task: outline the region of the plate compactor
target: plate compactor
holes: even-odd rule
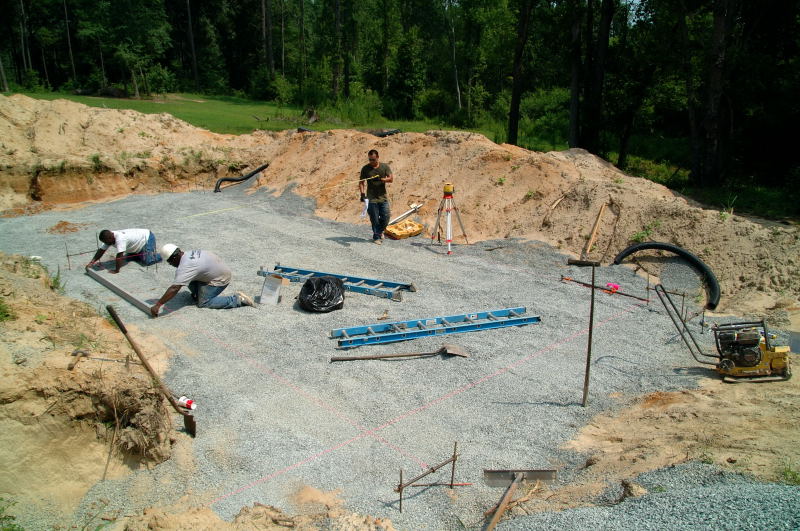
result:
[[[764,320],[756,322],[743,322],[712,326],[719,358],[716,370],[724,377],[742,378],[747,377],[779,376],[787,380],[791,377],[790,351],[789,346],[776,346],[771,342],[776,336],[770,335]]]
[[[717,354],[710,354],[703,351],[692,334],[666,290],[660,285],[656,285],[655,290],[682,339],[692,355],[698,362],[714,366],[723,379],[730,377],[736,379],[775,377],[787,380],[791,377],[790,347],[773,345],[774,336],[770,334],[765,321],[752,321],[715,325],[710,328],[714,334]]]

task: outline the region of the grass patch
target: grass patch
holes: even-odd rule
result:
[[[16,517],[5,512],[11,507],[17,503],[0,497],[0,530],[5,531],[23,531],[25,529],[15,523]]]
[[[781,480],[785,483],[791,485],[800,485],[800,471],[794,469],[788,465],[787,465],[781,470],[780,474]]]
[[[655,229],[660,226],[661,223],[660,220],[654,220],[654,221],[646,225],[643,230],[633,234],[629,239],[634,242],[641,243],[650,240],[651,237]]]
[[[259,129],[276,131],[296,128],[301,126],[320,131],[339,128],[352,128],[356,126],[353,122],[336,116],[336,106],[318,110],[319,121],[309,125],[302,108],[227,96],[209,96],[185,93],[168,95],[152,99],[130,99],[81,96],[64,93],[43,92],[39,93],[24,93],[29,97],[46,100],[65,99],[93,107],[117,109],[131,109],[147,114],[168,113],[195,126],[223,134],[247,134]],[[378,118],[357,125],[359,129],[398,129],[402,131],[419,132],[441,128],[433,121],[394,121]]]
[[[12,320],[16,318],[16,316],[11,309],[5,302],[1,297],[0,299],[0,322]]]

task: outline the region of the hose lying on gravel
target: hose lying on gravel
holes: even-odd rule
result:
[[[264,170],[270,165],[268,163],[261,166],[249,173],[241,177],[237,178],[229,177],[221,178],[216,182],[214,190],[215,193],[221,192],[220,186],[224,182],[231,182],[238,183],[243,182]]]
[[[688,262],[702,275],[706,289],[707,301],[706,308],[713,311],[718,305],[720,297],[720,288],[717,279],[711,270],[700,258],[688,251],[678,246],[662,242],[645,242],[631,245],[619,253],[615,258],[613,263],[618,266],[626,257],[642,250],[653,249],[671,251],[684,259]]]

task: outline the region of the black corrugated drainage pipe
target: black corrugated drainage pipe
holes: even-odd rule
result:
[[[231,177],[221,178],[216,182],[214,190],[215,193],[221,192],[220,186],[224,182],[236,182],[234,183],[244,182],[268,167],[270,163],[268,163],[261,166],[249,173],[241,177],[235,178]]]
[[[615,258],[613,263],[618,265],[628,256],[642,250],[652,249],[669,251],[681,257],[691,264],[702,276],[706,287],[707,302],[705,307],[709,310],[713,310],[717,307],[720,297],[720,289],[718,281],[711,269],[699,258],[690,252],[678,246],[662,242],[645,242],[631,245],[619,253]]]

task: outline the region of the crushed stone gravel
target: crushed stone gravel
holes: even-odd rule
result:
[[[126,478],[97,483],[85,497],[75,515],[75,524],[84,521],[101,500],[109,501],[106,510],[130,515],[152,505],[208,505],[222,517],[230,520],[244,506],[259,502],[293,512],[291,495],[305,484],[326,491],[338,490],[348,510],[391,519],[398,530],[479,528],[484,513],[503,493],[482,483],[482,469],[559,468],[559,482],[567,482],[583,460],[559,450],[594,414],[623,407],[640,394],[696,387],[695,365],[659,305],[597,292],[589,405],[581,408],[589,308],[589,289],[560,279],[562,275],[589,282],[591,270],[567,265],[567,257],[545,243],[508,239],[462,245],[456,231],[453,254],[421,237],[372,245],[368,224],[343,224],[313,216],[314,202],[292,194],[233,187],[219,194],[203,191],[130,197],[69,211],[54,211],[1,221],[0,251],[40,256],[51,271],[60,270],[68,295],[95,305],[101,313],[111,303],[133,332],[157,335],[174,353],[165,380],[173,391],[196,400],[197,439],[177,433],[176,457],[150,469],[138,469]],[[73,256],[67,270],[65,244],[71,253],[93,250],[99,229],[151,228],[159,243],[213,250],[233,269],[233,280],[224,295],[240,290],[258,297],[263,281],[256,271],[279,264],[337,273],[415,283],[416,293],[404,293],[402,303],[347,291],[343,309],[325,314],[309,314],[297,306],[298,282],[285,287],[281,304],[213,311],[194,307],[186,289],[165,306],[160,317],[153,320],[88,277]],[[758,484],[727,476],[713,481],[689,481],[699,469],[690,466],[661,471],[641,480],[666,489],[615,505],[535,515],[502,523],[502,528],[797,529],[800,516],[796,487]],[[342,352],[328,336],[331,329],[373,323],[388,310],[389,321],[468,313],[518,306],[542,318],[539,324],[373,346]],[[443,487],[407,490],[401,514],[395,491],[401,468],[406,479],[451,456],[454,442],[459,442],[455,480],[474,484],[449,496]],[[145,268],[130,262],[112,281],[152,305],[170,284],[175,270],[165,263]],[[471,356],[329,363],[330,356],[437,350],[445,341],[463,346]],[[624,266],[598,267],[596,283],[617,283],[624,292],[646,296],[646,281]],[[699,290],[697,275],[678,264],[665,267],[662,281],[672,289]],[[23,514],[19,523],[33,529],[55,524],[43,515]],[[62,220],[83,224],[81,231],[53,235],[46,230]],[[446,466],[431,482],[450,474]]]

